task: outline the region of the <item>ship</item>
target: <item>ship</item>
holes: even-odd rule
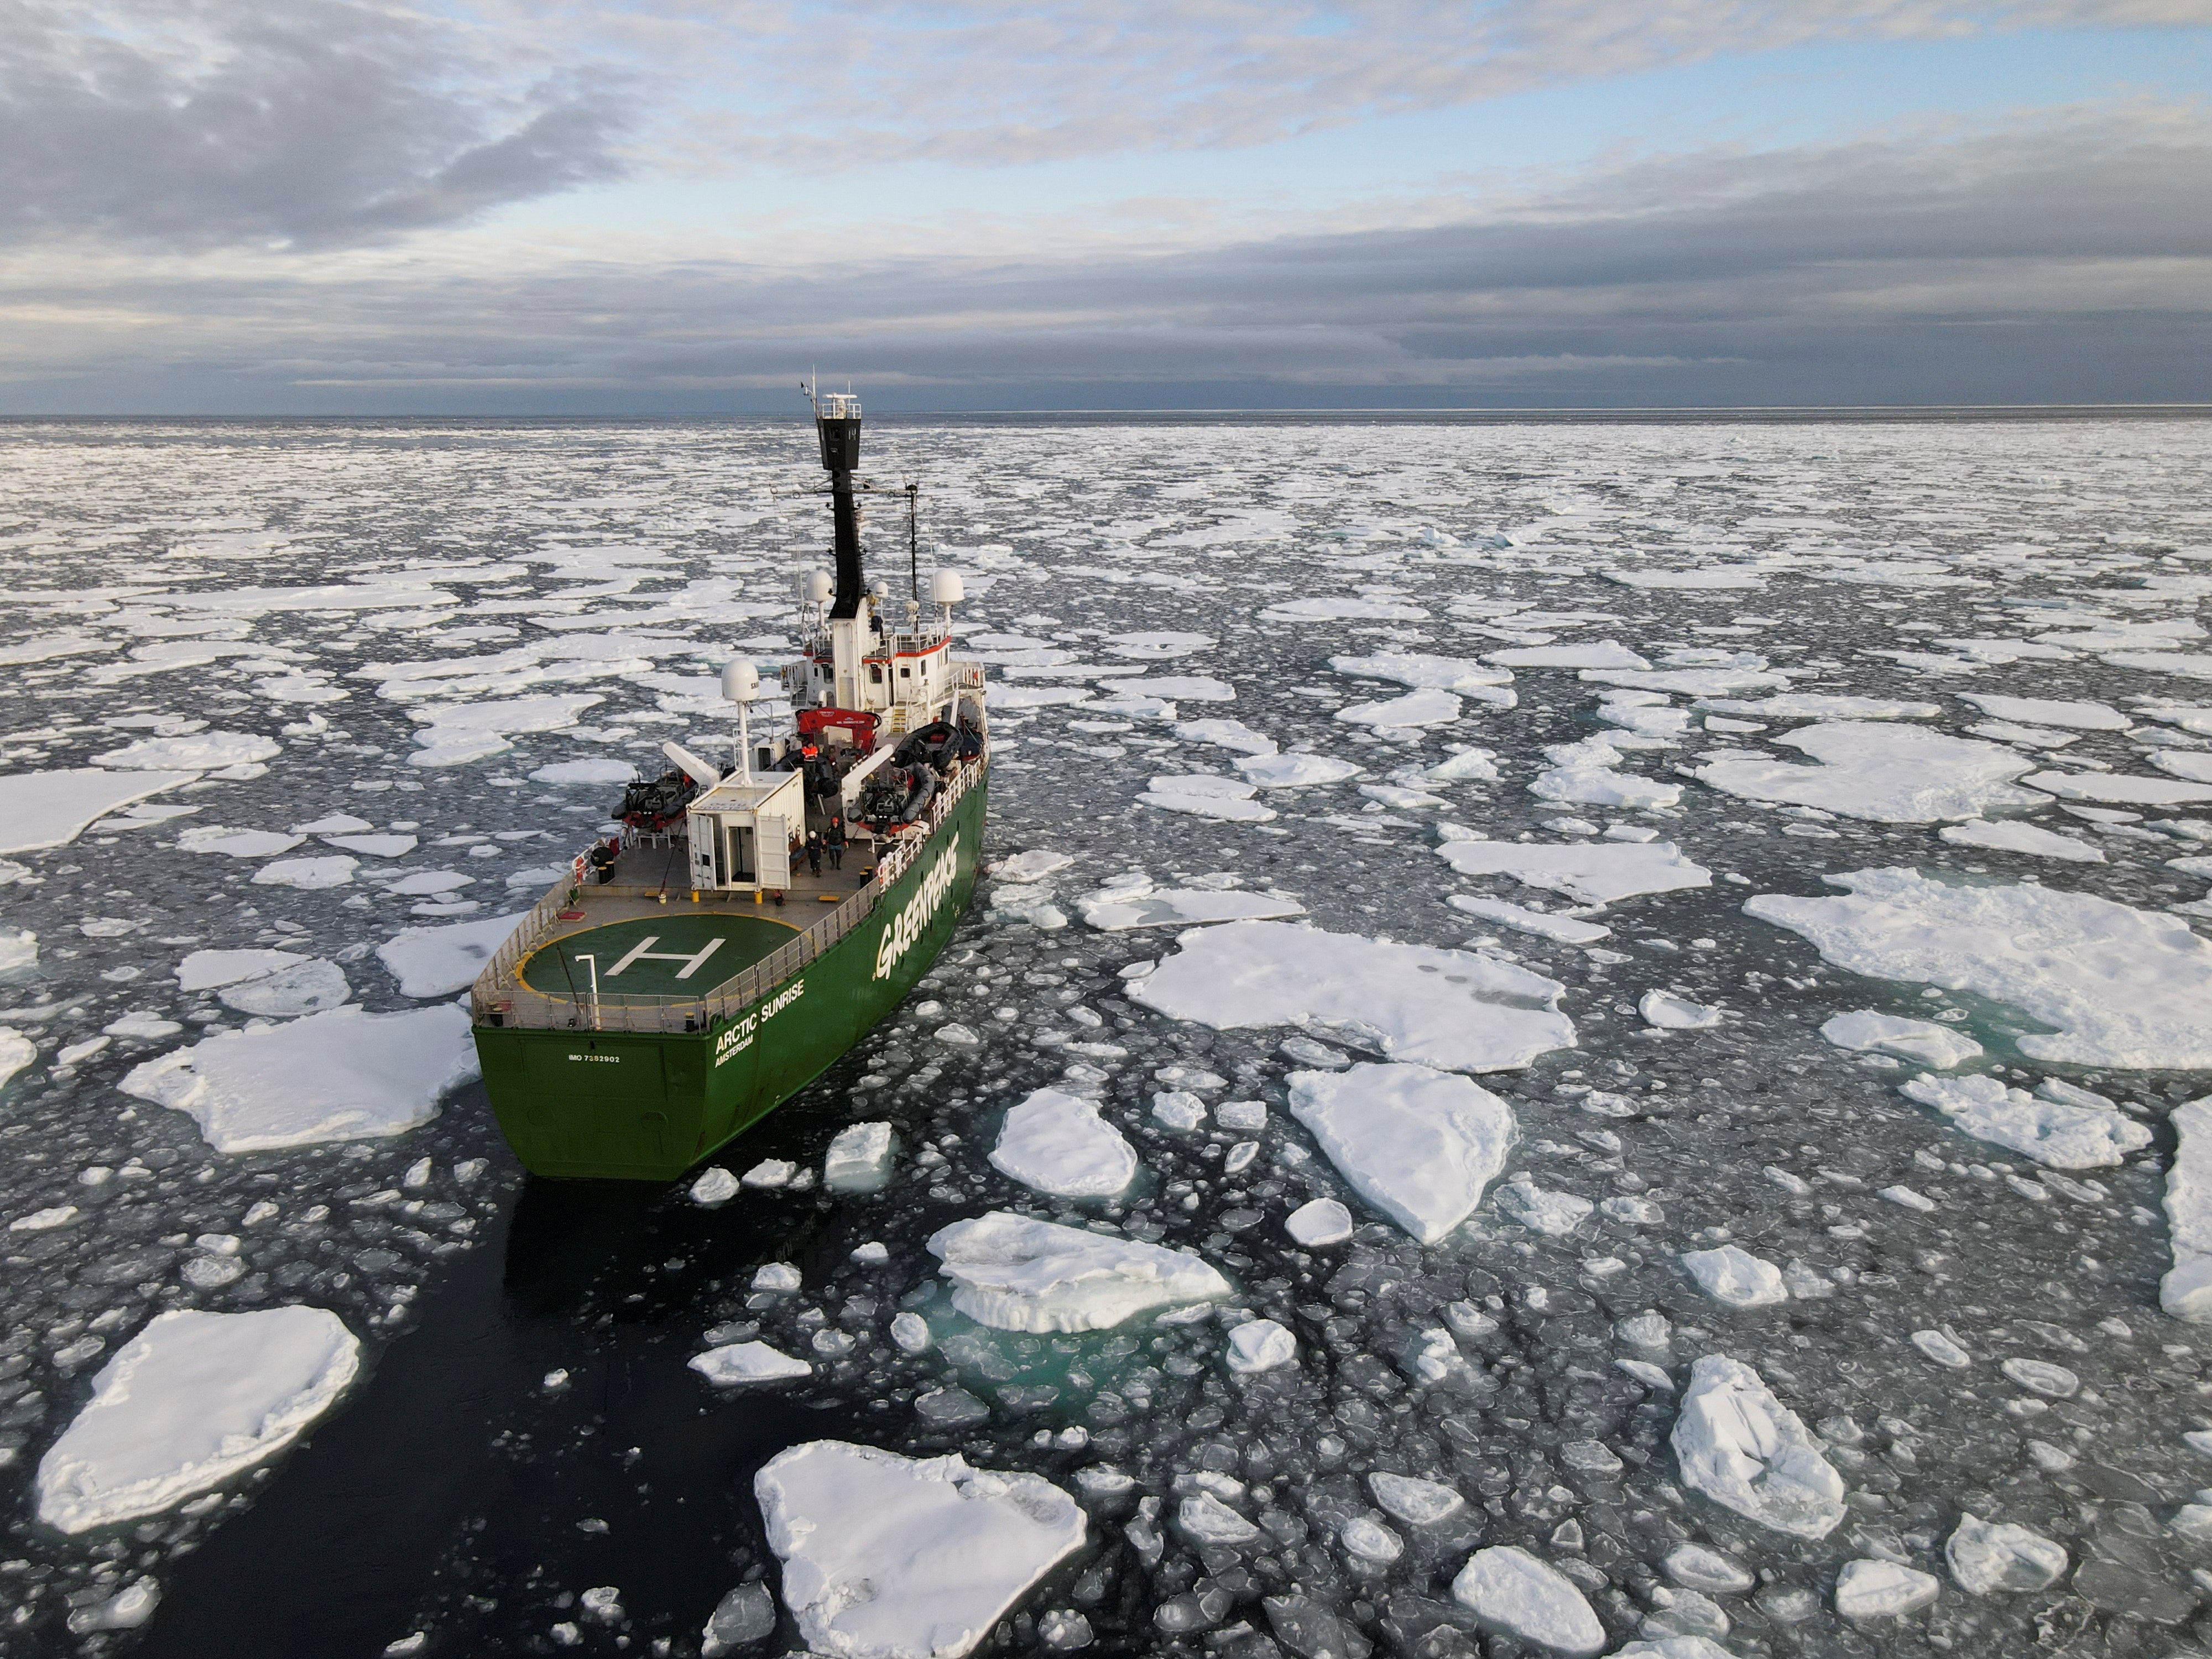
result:
[[[991,759],[981,665],[953,656],[953,611],[966,597],[958,573],[939,568],[923,592],[915,526],[916,485],[905,485],[910,589],[902,604],[864,574],[857,497],[862,412],[858,398],[806,387],[832,508],[834,570],[810,569],[799,577],[800,654],[781,668],[789,729],[755,735],[750,714],[762,690],[758,666],[740,655],[725,667],[721,685],[738,724],[727,768],[673,742],[662,745],[670,767],[629,784],[617,815],[622,828],[586,847],[485,964],[470,992],[474,1037],[490,1103],[504,1137],[530,1173],[548,1177],[670,1182],[708,1159],[837,1062],[905,997],[950,939],[976,881]]]

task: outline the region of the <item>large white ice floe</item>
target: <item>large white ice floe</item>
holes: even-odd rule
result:
[[[926,1242],[953,1285],[952,1304],[972,1319],[995,1328],[1038,1334],[1103,1329],[1150,1310],[1227,1297],[1231,1287],[1213,1267],[1188,1252],[998,1212],[947,1225]]]
[[[2039,770],[2021,780],[2023,783],[2066,801],[2101,803],[2121,806],[2168,806],[2212,801],[2212,784],[2185,781],[2172,777],[2154,777],[2111,772],[2067,773]]]
[[[443,767],[463,763],[510,750],[509,736],[574,726],[580,712],[605,700],[599,694],[556,692],[497,701],[416,705],[409,711],[427,725],[414,735],[420,750],[408,757],[417,767]]]
[[[378,948],[377,957],[397,978],[403,995],[418,998],[441,997],[469,988],[489,960],[525,919],[520,914],[489,918],[438,927],[408,927]]]
[[[1287,1079],[1291,1113],[1306,1127],[1356,1193],[1424,1243],[1435,1243],[1457,1227],[1480,1203],[1485,1189],[1502,1171],[1516,1133],[1513,1115],[1504,1102],[1466,1078],[1416,1065],[1360,1063],[1343,1072],[1295,1071]]]
[[[1609,936],[1611,929],[1602,925],[1528,908],[1506,901],[1455,893],[1445,900],[1455,910],[1516,931],[1564,943],[1586,945]]]
[[[90,768],[0,775],[0,855],[68,845],[93,821],[126,805],[197,780],[198,773],[189,771],[114,771]]]
[[[177,850],[188,853],[225,855],[235,859],[264,858],[301,846],[306,838],[302,835],[255,829],[237,830],[214,824],[196,824],[184,829],[178,836]]]
[[[1277,817],[1274,811],[1251,799],[1257,792],[1257,785],[1212,774],[1182,774],[1158,775],[1151,780],[1146,791],[1137,797],[1139,805],[1228,822],[1266,823]]]
[[[1524,1066],[1545,1052],[1574,1046],[1575,1028],[1555,1005],[1565,987],[1540,975],[1468,952],[1388,942],[1280,922],[1251,921],[1188,931],[1178,937],[1178,952],[1130,989],[1131,999],[1161,1012],[1224,1030],[1290,1024],[1328,1029],[1373,1045],[1388,1058],[1455,1071],[1485,1072]]]
[[[468,1012],[456,1006],[440,1006],[376,1016],[349,1006],[278,1024],[220,1034],[135,1066],[118,1085],[124,1093],[188,1114],[216,1152],[235,1154],[325,1142],[379,1138],[401,1133],[434,1118],[443,1094],[479,1075]]]
[[[1561,892],[1586,902],[1602,904],[1639,895],[1710,886],[1711,872],[1685,858],[1674,844],[1662,841],[1548,843],[1455,839],[1445,841],[1435,850],[1462,875],[1506,874],[1525,885]]]
[[[1923,720],[1938,718],[1943,712],[1940,705],[1922,702],[1851,695],[1790,692],[1759,699],[1706,698],[1697,705],[1702,710],[1723,714],[1770,718],[1842,720]]]
[[[1380,727],[1419,727],[1449,724],[1460,719],[1463,710],[1459,696],[1440,688],[1426,687],[1408,691],[1399,697],[1377,702],[1348,704],[1334,712],[1338,721]]]
[[[1951,885],[1905,868],[1863,870],[1823,878],[1850,896],[1804,898],[1763,894],[1746,902],[1747,914],[1804,935],[1830,963],[1867,976],[1922,981],[2005,1002],[2056,1030],[2017,1038],[2021,1053],[2047,1061],[2141,1069],[2212,1067],[2212,1024],[2203,1014],[2212,1003],[2212,945],[2179,917],[2143,911],[2100,897],[2033,884]]]
[[[131,769],[222,769],[264,762],[282,752],[282,745],[271,738],[256,734],[220,731],[208,731],[185,736],[145,738],[92,757],[100,766]]]
[[[637,775],[633,763],[604,757],[581,757],[552,763],[537,769],[527,775],[532,781],[557,786],[588,785],[605,786],[626,783]]]
[[[1095,1103],[1052,1089],[1039,1089],[1010,1109],[988,1161],[1004,1174],[1035,1189],[1061,1197],[1106,1197],[1123,1191],[1135,1176],[1139,1165],[1135,1152],[1117,1130],[1101,1118]]]
[[[1484,653],[1486,661],[1506,667],[1539,667],[1583,670],[1650,670],[1650,661],[1614,641],[1597,641],[1565,645],[1516,647]]]
[[[1941,839],[1954,845],[2082,862],[2105,862],[2104,852],[2087,842],[2018,820],[1986,821],[1977,819],[1943,826],[1938,832]]]
[[[2152,1139],[2148,1128],[2116,1111],[2039,1098],[1989,1076],[1978,1074],[1954,1078],[1918,1077],[1901,1085],[1901,1093],[1938,1111],[1966,1134],[2019,1153],[2048,1167],[2062,1170],[2091,1169],[2117,1164]]]
[[[1338,757],[1301,752],[1244,756],[1233,763],[1244,778],[1260,788],[1270,789],[1308,787],[1338,783],[1360,775],[1363,769],[1352,762]]]
[[[1389,653],[1363,657],[1333,657],[1328,660],[1332,670],[1351,676],[1389,681],[1413,689],[1432,688],[1512,707],[1511,694],[1500,694],[1494,689],[1509,684],[1514,678],[1510,672],[1464,659],[1414,653]]]
[[[189,993],[216,988],[246,981],[264,977],[312,959],[298,953],[273,949],[194,950],[180,962],[177,973],[180,989]]]
[[[1971,1594],[2028,1593],[2045,1589],[2062,1577],[2069,1566],[2069,1553],[2061,1545],[2021,1525],[1986,1522],[1966,1511],[1946,1544],[1946,1557],[1954,1579]]]
[[[1149,927],[1260,919],[1278,919],[1304,915],[1304,906],[1292,898],[1233,889],[1156,888],[1150,879],[1139,875],[1111,883],[1079,901],[1085,923],[1103,931],[1122,931]]]
[[[2006,746],[1887,722],[1835,722],[1808,726],[1774,739],[1810,755],[1818,764],[1806,766],[1760,757],[1727,757],[1697,769],[1692,775],[1713,788],[1745,798],[1816,807],[1848,817],[1891,823],[1928,823],[1977,817],[1991,810],[2043,805],[2045,798],[2013,783],[2033,764]]]
[[[1976,693],[1960,693],[1963,700],[1976,706],[1990,718],[2037,726],[2051,726],[2082,730],[2123,732],[2132,726],[2127,716],[2102,702],[2031,698]]]
[[[1622,753],[1601,738],[1589,738],[1572,744],[1549,745],[1544,752],[1553,766],[1536,776],[1528,786],[1529,792],[1541,799],[1562,802],[1632,808],[1673,805],[1680,799],[1680,786],[1615,769]]]
[[[761,1468],[753,1482],[770,1547],[782,1563],[781,1591],[809,1652],[848,1659],[957,1659],[970,1651],[1047,1571],[1085,1540],[1086,1517],[1068,1495],[1037,1475],[975,1470],[957,1455],[912,1460],[885,1450],[835,1441],[816,1441],[785,1449]]]
[[[1477,1550],[1454,1579],[1451,1594],[1485,1628],[1557,1653],[1588,1659],[1602,1652],[1607,1641],[1606,1630],[1576,1584],[1559,1571],[1520,1547],[1507,1545]]]
[[[2198,1323],[2212,1323],[2212,1095],[2177,1106],[2171,1119],[2178,1135],[2178,1147],[2168,1173],[2164,1206],[2167,1214],[2173,1267],[2160,1280],[2160,1304],[2174,1318]]]
[[[790,1381],[811,1376],[811,1364],[783,1352],[765,1343],[755,1340],[718,1346],[693,1356],[686,1364],[716,1386]]]
[[[1696,1359],[1671,1442],[1686,1484],[1735,1512],[1771,1529],[1808,1539],[1825,1537],[1845,1515],[1844,1481],[1808,1433],[1799,1418],[1772,1395],[1755,1370],[1726,1356],[1709,1355]]]
[[[1834,1015],[1820,1027],[1820,1036],[1833,1045],[1856,1052],[1875,1052],[1916,1061],[1938,1070],[1949,1069],[1982,1054],[1983,1045],[1950,1025],[1867,1011],[1855,1011]]]
[[[1730,1308],[1747,1309],[1784,1303],[1789,1298],[1780,1268],[1732,1243],[1714,1249],[1681,1253],[1680,1261],[1703,1292]]]
[[[1351,620],[1407,622],[1426,621],[1430,613],[1416,605],[1387,599],[1332,597],[1319,597],[1279,602],[1258,613],[1262,620],[1302,622]]]
[[[335,1313],[319,1308],[288,1306],[239,1313],[173,1310],[155,1316],[94,1377],[91,1399],[40,1462],[36,1481],[39,1518],[65,1533],[80,1533],[158,1512],[262,1462],[288,1444],[330,1407],[357,1372],[360,1343]]]

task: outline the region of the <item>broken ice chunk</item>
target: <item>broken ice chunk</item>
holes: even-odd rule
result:
[[[889,1121],[872,1121],[849,1125],[833,1139],[824,1159],[822,1184],[830,1191],[860,1193],[880,1190],[890,1181],[894,1162],[893,1131]]]
[[[1297,1343],[1293,1334],[1274,1320],[1255,1319],[1237,1326],[1229,1334],[1225,1359],[1231,1371],[1239,1374],[1255,1374],[1297,1364]]]
[[[789,1185],[797,1171],[797,1166],[788,1160],[764,1159],[750,1167],[739,1179],[741,1187],[759,1189],[774,1189]]]
[[[1717,1007],[1698,1004],[1665,990],[1648,991],[1638,1002],[1638,1012],[1649,1025],[1663,1030],[1704,1030],[1720,1024],[1725,1018],[1724,1011]]]
[[[2171,1316],[2191,1322],[2212,1323],[2212,1095],[2177,1106],[2171,1117],[2178,1136],[2177,1150],[2168,1174],[2164,1206],[2167,1215],[2173,1267],[2160,1280],[2160,1304]]]
[[[1982,1054],[1982,1045],[1949,1025],[1864,1011],[1857,1011],[1835,1015],[1820,1027],[1820,1036],[1833,1045],[1853,1051],[1875,1051],[1912,1060],[1938,1070],[1949,1069]]]
[[[718,1165],[710,1167],[701,1174],[692,1184],[688,1194],[693,1202],[705,1207],[716,1207],[733,1198],[740,1188],[736,1176],[726,1168]]]
[[[1607,1641],[1605,1629],[1577,1586],[1559,1571],[1517,1546],[1502,1546],[1476,1551],[1454,1580],[1451,1594],[1486,1629],[1578,1659],[1590,1659],[1602,1651]]]
[[[1066,1493],[1036,1475],[974,1470],[958,1455],[921,1460],[839,1441],[817,1441],[788,1449],[765,1464],[754,1479],[770,1547],[782,1562],[782,1595],[810,1651],[853,1659],[960,1659],[981,1642],[995,1625],[1047,1571],[1085,1540],[1086,1518]]]
[[[1495,1202],[1500,1211],[1531,1230],[1549,1237],[1563,1237],[1570,1233],[1594,1212],[1592,1201],[1575,1194],[1539,1188],[1529,1175],[1519,1174],[1496,1191]]]
[[[1197,1129],[1205,1122],[1207,1114],[1205,1103],[1199,1097],[1186,1091],[1173,1091],[1157,1093],[1153,1096],[1152,1115],[1170,1129],[1186,1133]]]
[[[1347,1208],[1334,1199],[1314,1199],[1292,1212],[1285,1223],[1285,1232],[1297,1243],[1310,1249],[1340,1243],[1352,1236],[1353,1220]]]
[[[1845,1515],[1843,1479],[1821,1454],[1798,1417],[1775,1397],[1755,1370],[1726,1356],[1710,1355],[1696,1359],[1671,1441],[1686,1483],[1720,1504],[1767,1528],[1812,1540],[1826,1536]]]
[[[926,1243],[954,1285],[952,1304],[969,1317],[995,1328],[1036,1333],[1107,1328],[1148,1310],[1226,1297],[1231,1288],[1220,1274],[1194,1254],[996,1212],[946,1226]]]
[[[1965,1589],[1976,1595],[2039,1591],[2057,1582],[2066,1572],[2069,1558],[2064,1547],[2021,1525],[1985,1522],[1967,1511],[1947,1542],[1946,1557],[1954,1577]]]
[[[1123,1191],[1135,1176],[1139,1165],[1135,1152],[1118,1130],[1101,1119],[1097,1103],[1054,1089],[1037,1089],[1009,1110],[989,1162],[1004,1174],[1035,1189],[1060,1197],[1106,1197]]]
[[[688,1366],[719,1387],[749,1382],[781,1381],[811,1376],[812,1365],[757,1340],[715,1347],[694,1356],[687,1363]]]
[[[1505,901],[1462,894],[1449,895],[1446,901],[1454,909],[1521,933],[1578,945],[1610,936],[1609,927],[1566,916],[1533,910]]]
[[[1899,1086],[1902,1093],[1937,1110],[1966,1134],[2014,1151],[2050,1168],[2069,1170],[2113,1165],[2151,1142],[2149,1128],[2118,1113],[2042,1100],[1984,1074],[1948,1079],[1924,1074]]]
[[[1969,1367],[1972,1363],[1971,1357],[1966,1351],[1942,1332],[1932,1329],[1912,1332],[1910,1339],[1915,1347],[1933,1362],[1948,1368],[1960,1369]]]
[[[360,1344],[336,1314],[317,1307],[291,1306],[230,1314],[176,1310],[155,1316],[94,1377],[92,1398],[40,1462],[37,1476],[39,1518],[64,1533],[78,1533],[158,1512],[261,1462],[288,1444],[328,1409],[357,1372]]]
[[[1789,1299],[1779,1267],[1731,1243],[1712,1249],[1681,1253],[1680,1261],[1705,1294],[1728,1306],[1741,1309],[1776,1304]]]
[[[1838,1575],[1833,1602],[1838,1614],[1855,1623],[1877,1619],[1902,1617],[1932,1604],[1937,1598],[1941,1582],[1935,1577],[1890,1560],[1862,1558],[1846,1563]]]
[[[1499,1174],[1516,1133],[1512,1113],[1502,1100],[1468,1079],[1416,1065],[1360,1063],[1342,1073],[1297,1072],[1288,1077],[1291,1115],[1313,1132],[1323,1152],[1358,1194],[1424,1243],[1435,1243],[1457,1227],[1480,1202],[1485,1188]]]
[[[1377,1504],[1388,1514],[1407,1525],[1418,1527],[1435,1525],[1465,1510],[1466,1499],[1453,1488],[1429,1480],[1376,1470],[1368,1474],[1368,1484]]]

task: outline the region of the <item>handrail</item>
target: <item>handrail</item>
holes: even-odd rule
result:
[[[705,997],[673,1001],[601,992],[599,1027],[601,1031],[674,1033],[707,1030],[769,994],[777,985],[840,941],[872,912],[883,896],[906,874],[955,805],[988,772],[988,756],[975,763],[961,765],[924,808],[924,822],[911,824],[883,851],[868,884],[805,931]],[[471,988],[471,1016],[477,1024],[498,1023],[520,1029],[580,1030],[585,1017],[575,1006],[558,999],[517,1000],[512,991],[514,966],[539,944],[560,910],[566,908],[569,884],[564,882],[542,898],[486,964]]]

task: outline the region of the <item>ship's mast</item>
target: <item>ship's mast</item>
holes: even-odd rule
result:
[[[869,617],[863,577],[853,473],[860,463],[861,412],[860,400],[848,393],[820,394],[811,386],[805,389],[815,414],[823,464],[830,475],[835,526],[835,593],[828,620],[833,664],[830,703],[839,708],[857,708],[866,707],[860,690],[861,663],[868,645]]]

